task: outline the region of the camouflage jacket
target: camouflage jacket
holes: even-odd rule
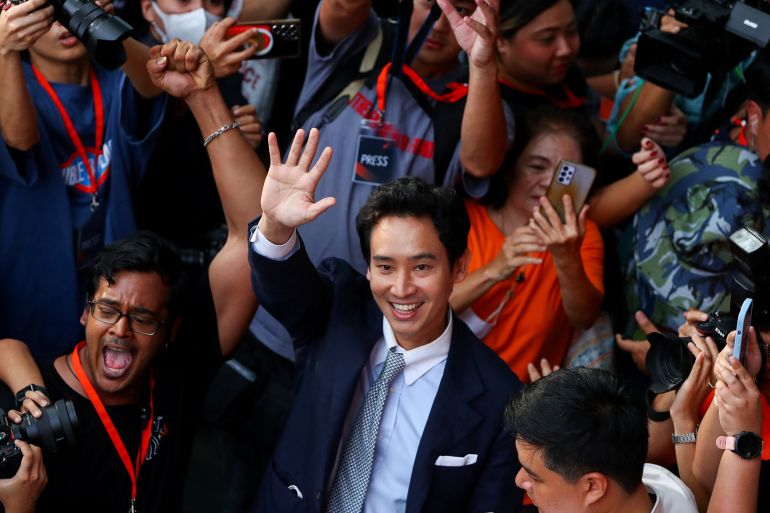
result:
[[[756,185],[764,166],[757,155],[743,147],[722,142],[714,142],[691,148],[670,162],[671,180],[634,216],[632,258],[628,270],[626,293],[631,311],[642,309],[657,326],[675,329],[683,322],[682,313],[692,307],[708,312],[729,311],[731,278],[730,273],[731,253],[728,242],[729,235],[747,224],[763,234],[769,206],[760,203]]]

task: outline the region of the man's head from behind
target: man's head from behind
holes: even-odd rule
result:
[[[368,264],[367,274],[374,297],[394,331],[399,344],[408,349],[430,342],[440,335],[446,325],[448,301],[454,284],[465,277],[467,240],[470,224],[463,202],[453,190],[430,185],[417,178],[407,177],[384,185],[375,190],[360,211],[355,221],[363,254]]]
[[[169,243],[149,232],[140,232],[103,248],[94,260],[92,267],[92,277],[88,285],[88,302],[81,318],[86,334],[86,348],[80,355],[88,377],[106,404],[119,404],[134,401],[145,384],[147,373],[155,357],[171,338],[175,314],[178,310],[181,296],[182,282],[178,258]]]
[[[509,430],[517,436],[516,446],[522,467],[515,482],[527,492],[542,513],[590,511],[594,505],[611,501],[620,503],[639,488],[647,452],[648,434],[644,405],[640,398],[614,374],[595,369],[575,368],[557,371],[527,387],[511,404],[506,411],[506,423]]]

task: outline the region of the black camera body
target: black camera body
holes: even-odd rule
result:
[[[699,95],[704,89],[708,75],[723,77],[755,49],[765,47],[770,39],[770,5],[764,0],[668,0],[678,20],[689,25],[676,35],[643,25],[638,42],[634,68],[637,75],[656,84],[691,98]]]
[[[73,402],[69,400],[58,400],[53,404],[42,408],[42,417],[36,418],[29,413],[23,414],[21,423],[17,424],[9,421],[4,411],[0,408],[0,478],[11,478],[17,473],[22,457],[21,451],[13,442],[17,439],[39,446],[46,452],[55,452],[66,444],[72,446],[75,442],[75,431],[78,425],[78,421]]]
[[[90,56],[102,66],[108,69],[115,69],[121,66],[126,60],[126,54],[121,42],[128,37],[133,29],[130,25],[119,17],[110,15],[90,0],[47,0],[54,8],[54,16],[56,20],[67,28],[69,32],[81,41],[85,46]],[[21,4],[28,0],[10,0],[14,4]]]
[[[731,274],[730,314],[713,313],[706,321],[699,323],[698,329],[704,336],[711,336],[720,352],[725,346],[727,334],[736,329],[736,320],[742,304],[746,298],[752,298],[753,304],[752,325],[761,331],[770,328],[770,249],[768,241],[759,233],[748,226],[733,232],[728,239],[733,259]],[[647,336],[650,346],[646,359],[646,363],[651,379],[650,390],[656,393],[678,388],[688,375],[695,359],[686,347],[691,338],[652,333]]]

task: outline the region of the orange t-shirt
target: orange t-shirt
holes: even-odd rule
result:
[[[549,251],[532,255],[543,259],[541,264],[523,266],[508,279],[497,283],[472,304],[471,308],[477,317],[486,320],[495,313],[506,299],[509,291],[513,291],[509,298],[500,311],[496,324],[482,340],[496,352],[523,381],[528,381],[527,364],[545,358],[552,364],[561,364],[575,335],[575,330],[563,309],[559,283],[554,262]],[[465,202],[471,223],[468,244],[471,253],[468,272],[473,272],[493,260],[503,246],[506,237],[491,220],[486,206],[470,201]],[[582,242],[580,254],[587,277],[596,289],[603,293],[603,243],[598,228],[594,222],[587,220],[585,236]]]

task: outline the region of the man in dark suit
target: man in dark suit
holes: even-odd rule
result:
[[[412,177],[378,187],[358,214],[356,225],[368,270],[365,278],[340,259],[326,259],[318,270],[312,266],[295,228],[312,220],[334,204],[334,197],[314,201],[315,186],[332,158],[328,147],[309,171],[318,143],[317,130],[312,130],[303,153],[303,131],[296,136],[286,162],[282,165],[274,134],[269,137],[271,164],[262,197],[263,216],[250,227],[252,283],[263,306],[286,326],[297,346],[307,346],[308,356],[292,412],[258,494],[254,512],[306,511],[311,512],[500,512],[517,510],[520,499],[513,482],[517,467],[514,440],[503,429],[502,416],[506,402],[521,388],[518,379],[496,355],[479,341],[450,310],[448,300],[454,284],[464,278],[469,221],[461,199],[451,190],[434,187]]]

